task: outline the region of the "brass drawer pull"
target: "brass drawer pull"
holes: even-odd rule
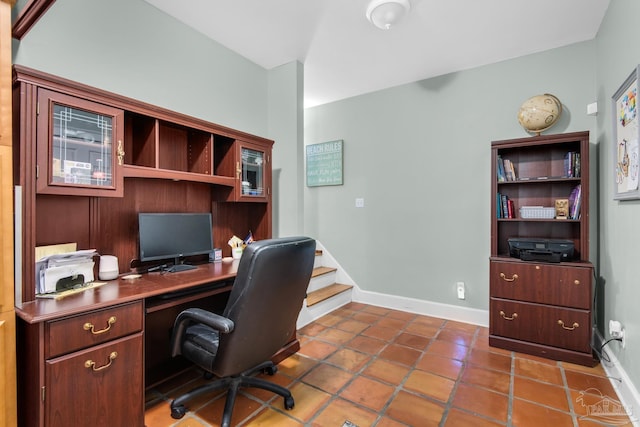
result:
[[[92,371],[97,372],[106,369],[111,366],[111,365],[114,359],[115,360],[118,355],[118,353],[114,351],[115,352],[111,352],[109,356],[109,360],[107,364],[100,367],[96,368],[95,363],[94,361],[90,360],[85,361],[84,365],[87,369],[88,368],[92,369]]]
[[[500,275],[501,278],[505,281],[509,282],[513,282],[518,279],[518,275],[517,274],[513,274],[511,278],[507,278],[505,274],[501,272]]]
[[[500,315],[503,319],[511,321],[517,318],[518,316],[518,314],[514,312],[510,317],[506,316],[506,314],[505,312],[501,310],[499,313]]]
[[[92,323],[88,322],[83,325],[83,329],[88,331],[90,330],[92,334],[96,335],[104,333],[110,330],[111,326],[116,323],[116,318],[115,316],[111,316],[108,320],[107,324],[108,323],[106,328],[96,331],[94,326]]]
[[[563,329],[568,330],[574,330],[579,327],[579,324],[576,322],[575,321],[571,327],[569,327],[565,326],[564,322],[562,320],[558,320],[558,322],[557,322]]]

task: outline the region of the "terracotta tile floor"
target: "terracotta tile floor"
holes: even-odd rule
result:
[[[600,364],[593,369],[488,347],[488,328],[356,303],[352,303],[304,327],[298,334],[301,350],[278,365],[278,372],[270,379],[289,388],[295,397],[295,407],[289,411],[284,410],[282,398],[264,390],[244,389],[236,401],[232,422],[234,426],[286,426],[341,427],[347,420],[359,427],[435,426],[452,427],[514,426],[595,427],[607,425],[632,425],[627,415],[592,415],[594,406],[607,399],[617,401],[616,395]],[[224,393],[196,398],[188,404],[189,411],[181,421],[170,418],[169,404],[171,399],[205,381],[196,370],[147,392],[146,427],[206,427],[219,425],[224,401]]]

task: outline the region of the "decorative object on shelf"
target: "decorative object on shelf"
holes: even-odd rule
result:
[[[569,200],[567,199],[556,199],[555,202],[555,218],[558,219],[567,219],[568,217],[569,204]]]
[[[614,183],[614,199],[623,200],[640,199],[639,176],[639,158],[640,154],[639,145],[640,136],[638,118],[637,101],[640,71],[639,65],[628,77],[612,97],[614,117],[613,141]]]
[[[556,123],[560,116],[562,111],[562,104],[558,98],[551,94],[543,94],[534,96],[526,100],[521,106],[518,113],[518,120],[521,126],[528,132],[539,135],[544,131],[550,128]]]
[[[369,5],[366,12],[366,16],[369,21],[379,29],[388,30],[390,29],[403,19],[410,9],[410,4],[408,0],[373,0]]]

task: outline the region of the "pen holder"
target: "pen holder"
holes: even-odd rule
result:
[[[242,256],[243,251],[243,247],[241,246],[239,247],[233,247],[231,251],[232,251],[232,258],[235,259],[240,259]]]

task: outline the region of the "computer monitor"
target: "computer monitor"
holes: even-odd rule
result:
[[[197,268],[188,264],[180,263],[180,257],[207,254],[213,251],[213,245],[211,213],[138,213],[140,260],[144,262],[148,261],[174,259],[174,265],[164,271],[173,272]]]

